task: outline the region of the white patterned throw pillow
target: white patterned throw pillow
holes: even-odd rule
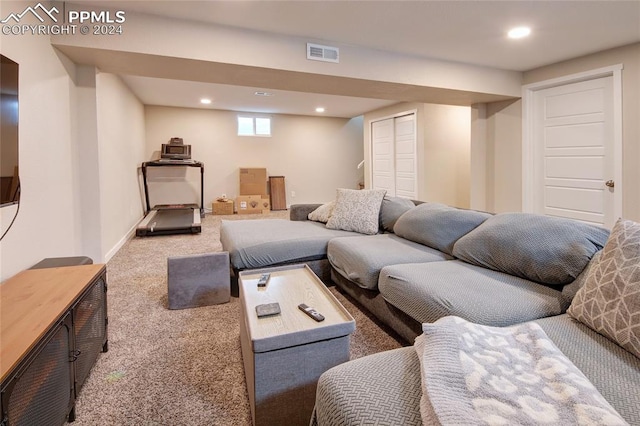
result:
[[[616,223],[597,263],[592,265],[584,285],[577,293],[567,312],[570,316],[583,323],[595,331],[607,337],[640,358],[640,223],[619,219]]]
[[[308,215],[308,220],[313,221],[321,222],[323,223],[327,223],[333,213],[336,203],[335,200],[328,203],[323,204],[310,213]]]
[[[336,204],[332,215],[328,221],[326,227],[332,229],[337,229],[357,232],[370,235],[378,233],[379,227],[379,214],[382,201],[386,193],[386,190],[354,190],[341,188],[337,190]]]

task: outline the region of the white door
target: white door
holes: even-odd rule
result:
[[[416,125],[415,114],[411,114],[401,117],[395,118],[395,182],[396,180],[395,192],[396,196],[414,199],[417,199],[416,182],[416,152],[415,129]]]
[[[416,143],[416,117],[414,113],[406,115],[374,122],[371,129],[372,149],[372,189],[385,189],[388,195],[417,199],[417,166]]]
[[[615,219],[614,214],[615,175],[614,165],[613,92],[613,77],[603,77],[596,79],[539,90],[534,95],[533,139],[534,145],[534,208],[536,212],[548,215],[571,218],[612,228]]]
[[[372,189],[383,189],[387,191],[387,195],[395,196],[395,169],[394,160],[395,156],[394,127],[394,118],[373,122],[371,130],[372,148]]]

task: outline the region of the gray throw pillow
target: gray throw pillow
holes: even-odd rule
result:
[[[379,230],[379,214],[382,200],[386,192],[385,190],[363,190],[337,189],[336,204],[332,214],[325,226],[330,229],[337,229],[357,232],[365,234],[377,234]]]
[[[577,293],[567,312],[570,316],[583,323],[595,331],[609,338],[640,358],[640,224],[631,221],[619,219],[615,225],[599,259],[593,261],[584,285]]]
[[[570,283],[575,280],[596,252],[603,247],[610,232],[606,229],[574,220],[528,213],[503,213],[491,217],[480,226],[456,242],[453,251],[454,256],[469,263],[528,279],[536,282],[553,285],[562,285]]]
[[[398,219],[394,227],[395,234],[408,240],[423,244],[447,254],[452,254],[454,244],[457,240],[477,227],[492,215],[478,211],[457,209],[440,203],[423,203],[409,210]]]
[[[380,222],[382,229],[388,232],[392,232],[395,224],[399,217],[407,211],[416,206],[410,199],[398,197],[385,196],[382,202],[380,213]]]

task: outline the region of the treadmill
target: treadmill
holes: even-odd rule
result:
[[[141,221],[136,230],[136,236],[142,237],[146,236],[180,234],[195,234],[201,232],[201,219],[204,215],[204,163],[190,159],[160,158],[162,159],[142,163],[142,169],[146,207],[146,217]],[[200,206],[193,204],[167,204],[155,205],[152,209],[150,206],[147,179],[147,167],[200,167],[200,173],[201,189]]]

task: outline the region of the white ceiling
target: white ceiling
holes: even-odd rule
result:
[[[640,0],[574,1],[400,1],[195,1],[184,0],[162,1],[146,0],[141,1],[91,1],[96,5],[175,18],[198,21],[319,40],[348,44],[424,57],[517,71],[524,71],[595,52],[640,41]],[[261,100],[248,94],[260,88],[235,88],[230,86],[127,77],[126,81],[144,103],[196,107],[192,99],[201,97],[201,90],[208,90],[225,101],[214,107],[225,109],[252,108],[257,111],[308,114],[310,108],[323,103],[334,116],[352,116],[391,103],[386,101],[274,91],[276,95],[269,98],[271,109]],[[518,24],[532,27],[532,35],[526,39],[508,40],[505,31]]]
[[[173,80],[134,76],[122,76],[125,82],[135,93],[144,104],[195,108],[218,109],[248,112],[276,114],[315,115],[328,115],[332,117],[339,117],[350,118],[372,110],[396,103],[395,101],[298,92],[198,82],[179,80]],[[207,98],[213,101],[210,105],[203,105],[199,103],[201,98]],[[315,113],[316,107],[323,107],[327,110],[325,114]],[[254,92],[268,92],[271,96],[256,96]]]

